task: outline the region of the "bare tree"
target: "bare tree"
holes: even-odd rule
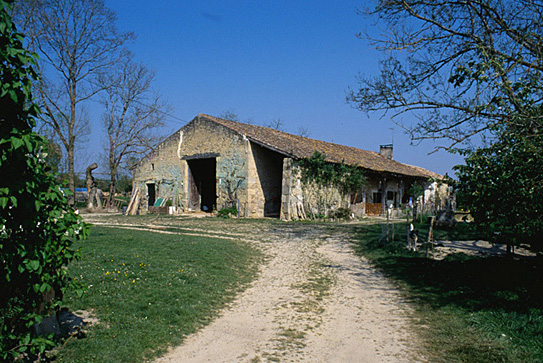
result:
[[[152,90],[151,86],[155,75],[144,66],[133,61],[131,54],[125,52],[125,57],[111,73],[102,77],[101,82],[106,91],[103,100],[105,111],[103,118],[103,127],[108,136],[106,148],[110,178],[110,193],[108,202],[109,206],[113,206],[118,174],[123,161],[127,158],[146,152],[156,145],[160,138],[155,134],[163,124],[162,120],[168,108]]]
[[[133,38],[132,33],[119,33],[115,27],[116,15],[106,7],[102,0],[20,0],[15,11],[15,16],[21,29],[29,37],[29,47],[39,55],[40,59],[36,68],[39,74],[39,81],[35,83],[37,100],[43,110],[39,120],[55,131],[67,153],[69,186],[73,194],[75,190],[75,171],[74,152],[76,143],[82,135],[90,133],[89,121],[84,112],[84,103],[102,90],[96,78],[108,68],[117,62],[117,52],[127,40]]]
[[[300,126],[297,131],[297,133],[299,136],[306,137],[310,137],[311,133],[309,129],[308,128],[304,126]]]
[[[240,122],[239,116],[236,114],[235,110],[231,109],[229,109],[220,113],[218,117],[224,119],[236,122]]]
[[[224,119],[236,122],[242,122],[239,117],[235,111],[234,109],[229,109],[225,111],[224,111],[218,115],[218,117]],[[249,124],[250,125],[254,125],[255,123],[254,119],[252,118],[248,118],[243,121],[243,123]]]
[[[390,56],[381,62],[381,73],[378,77],[360,76],[357,88],[350,90],[347,98],[354,106],[365,112],[381,111],[385,114],[389,113],[396,122],[410,133],[413,140],[443,139],[441,148],[450,149],[460,146],[475,135],[485,135],[497,125],[519,121],[528,128],[543,126],[541,115],[533,112],[534,106],[541,105],[543,98],[543,0],[475,0],[467,1],[445,0],[389,0],[377,1],[377,5],[365,13],[377,20],[376,29],[385,29],[381,36],[376,34],[367,36],[374,45]],[[395,117],[410,112],[418,118],[413,124],[404,124]]]
[[[284,131],[284,124],[280,117],[273,119],[265,123],[264,126],[270,128],[280,131]]]

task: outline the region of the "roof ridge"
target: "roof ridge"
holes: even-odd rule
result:
[[[295,134],[265,126],[245,123],[244,122],[236,121],[225,119],[207,114],[199,113],[198,116],[203,116],[210,119],[231,122],[233,123],[251,127],[256,127],[264,129],[281,134],[294,137],[328,144],[343,147],[350,148],[370,153],[374,154],[381,157],[383,156],[377,152],[370,150],[363,149],[353,146],[346,145],[333,142],[326,141]],[[397,162],[399,161],[393,160],[391,160]]]
[[[253,141],[269,148],[297,158],[310,158],[316,150],[322,153],[326,156],[327,161],[337,163],[344,163],[361,167],[370,170],[400,174],[427,178],[434,177],[443,178],[438,174],[421,167],[409,165],[393,159],[389,159],[377,152],[363,149],[352,146],[344,145],[294,134],[264,126],[249,124],[237,121],[229,120],[206,114],[200,113],[195,119],[203,118],[227,128],[232,131],[249,138]]]

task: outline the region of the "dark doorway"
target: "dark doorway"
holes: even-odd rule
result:
[[[279,217],[281,206],[282,184],[283,162],[284,156],[276,152],[263,147],[256,144],[252,144],[252,150],[256,167],[265,201],[264,208],[264,217]]]
[[[197,209],[209,212],[216,208],[216,158],[203,158],[201,159],[195,159],[187,160],[189,172],[188,178],[189,182],[188,189],[188,207],[191,209]]]
[[[153,206],[155,203],[156,197],[156,193],[155,184],[153,183],[149,183],[148,185],[147,183],[148,195],[148,206]]]

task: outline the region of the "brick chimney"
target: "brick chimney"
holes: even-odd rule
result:
[[[389,144],[385,145],[380,145],[380,154],[388,159],[392,159],[393,157],[393,146],[392,144]]]

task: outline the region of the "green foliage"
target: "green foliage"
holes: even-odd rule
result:
[[[414,200],[415,203],[417,199],[417,198],[423,195],[424,193],[424,189],[421,185],[417,183],[413,183],[410,187],[408,191],[408,195],[412,196]]]
[[[361,169],[356,166],[350,165],[343,163],[332,163],[326,161],[326,155],[319,152],[315,151],[311,158],[301,159],[299,162],[302,172],[302,182],[307,183],[313,183],[319,186],[336,186],[342,194],[346,195],[349,193],[358,191],[361,187],[365,185],[366,180]]]
[[[46,160],[48,165],[54,173],[59,173],[62,160],[62,150],[60,145],[49,138],[45,137],[44,139],[46,146],[45,152],[47,153]]]
[[[346,208],[339,208],[329,213],[329,217],[335,219],[350,219],[351,214],[351,210]]]
[[[326,155],[319,152],[315,151],[312,157],[298,160],[298,164],[301,172],[301,178],[306,196],[304,203],[307,210],[307,214],[310,218],[317,219],[326,218],[327,214],[330,218],[336,218],[337,208],[348,207],[349,196],[356,195],[365,183],[365,179],[361,170],[357,166],[347,165],[344,163],[334,163],[326,161]],[[337,204],[338,200],[338,191],[341,198],[340,205]]]
[[[130,193],[132,189],[132,177],[128,175],[122,175],[118,178],[117,183],[117,189],[119,192],[126,193]]]
[[[232,216],[237,216],[237,212],[238,213],[236,206],[232,206],[228,208],[224,208],[220,209],[217,213],[217,216],[221,218],[229,218]]]
[[[35,117],[39,111],[36,105],[31,102],[31,83],[36,76],[32,68],[35,59],[22,47],[23,37],[17,33],[9,15],[13,1],[0,0],[0,111],[2,109],[0,129],[0,221],[0,360],[5,361],[19,358],[30,359],[36,357],[54,343],[47,337],[33,335],[33,328],[60,300],[64,291],[72,284],[63,267],[79,255],[72,247],[72,240],[84,237],[87,233],[87,228],[73,210],[66,208],[67,200],[46,161],[46,141],[32,131]]]
[[[465,151],[466,165],[455,166],[459,180],[456,186],[460,203],[469,208],[478,226],[487,233],[487,237],[497,242],[511,244],[528,243],[539,249],[543,249],[543,240],[541,236],[543,232],[543,137],[540,127],[543,123],[539,113],[540,125],[527,131],[525,125],[521,128],[515,127],[515,118],[511,124],[498,130],[497,140],[492,145],[472,151]]]

